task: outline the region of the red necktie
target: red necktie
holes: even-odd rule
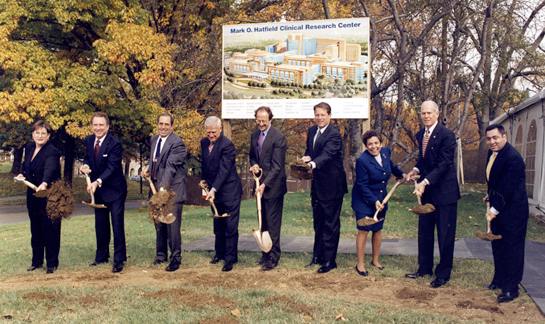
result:
[[[97,164],[97,160],[98,154],[100,147],[100,142],[97,138],[96,144],[94,148],[95,165]]]

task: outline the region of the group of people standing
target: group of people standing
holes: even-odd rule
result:
[[[452,271],[458,200],[460,196],[454,164],[456,141],[454,133],[438,122],[439,108],[432,100],[422,103],[420,115],[424,128],[415,135],[419,143],[419,158],[413,170],[406,174],[391,161],[391,151],[382,145],[381,134],[371,129],[363,135],[363,143],[367,148],[356,161],[356,180],[352,192],[352,204],[357,220],[372,216],[379,210],[379,219],[386,216],[387,205],[382,202],[387,193],[386,186],[391,174],[411,182],[415,174],[420,176],[413,194],[422,195],[422,203],[433,203],[435,211],[419,216],[418,235],[418,271],[407,274],[407,279],[436,274],[430,286],[437,288],[448,283]],[[492,221],[492,231],[504,237],[492,243],[496,272],[488,289],[502,288],[499,302],[512,300],[518,296],[518,285],[522,279],[528,204],[524,186],[525,168],[519,153],[508,143],[504,128],[500,124],[487,127],[486,138],[490,150],[487,170],[488,196],[490,211],[486,214]],[[348,191],[346,176],[343,166],[342,139],[340,132],[331,121],[331,106],[323,102],[314,106],[315,125],[308,129],[304,160],[312,170],[311,199],[315,235],[312,259],[306,267],[319,265],[318,273],[326,273],[337,267],[336,258],[340,235],[340,219],[343,197]],[[108,133],[109,119],[104,112],[96,112],[91,119],[93,135],[86,137],[86,154],[80,172],[89,173],[91,181],[86,190],[94,193],[97,204],[104,204],[107,208],[95,209],[95,221],[97,248],[94,262],[90,266],[109,262],[110,217],[114,240],[113,272],[122,271],[126,255],[124,225],[124,205],[128,188],[121,166],[122,145]],[[205,120],[206,137],[201,140],[202,174],[201,186],[209,188],[206,199],[214,201],[218,213],[231,216],[214,219],[215,254],[210,263],[215,264],[224,260],[222,271],[231,271],[238,260],[238,228],[242,188],[236,165],[236,150],[234,144],[222,134],[221,120],[212,115]],[[273,247],[255,262],[266,272],[278,266],[281,253],[280,236],[284,196],[287,192],[285,164],[287,142],[283,133],[272,125],[273,113],[269,107],[259,107],[255,113],[257,128],[250,137],[250,172],[261,175],[261,184],[253,190],[261,196],[263,222],[261,231],[269,231]],[[181,224],[183,205],[187,197],[185,168],[186,150],[184,142],[173,130],[174,119],[167,112],[157,117],[158,135],[151,137],[151,155],[147,169],[142,171],[141,176],[150,178],[158,189],[172,189],[176,194],[173,213],[176,219],[172,224],[156,223],[156,258],[153,264],[169,263],[165,271],[176,271],[181,265]],[[59,153],[48,141],[52,127],[40,120],[33,127],[33,143],[27,144],[21,175],[43,190],[60,177]],[[33,256],[30,271],[42,267],[45,249],[48,274],[57,268],[60,239],[60,223],[50,222],[45,211],[46,198],[35,198],[29,188],[27,202],[31,224]],[[368,226],[358,226],[356,272],[366,277],[364,254],[368,231],[372,232],[372,265],[381,270],[385,267],[378,261],[384,221]],[[434,231],[437,227],[440,261],[433,272]]]

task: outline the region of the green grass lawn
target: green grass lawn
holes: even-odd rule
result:
[[[222,318],[227,323],[331,323],[337,314],[346,313],[349,321],[359,323],[450,323],[459,322],[457,318],[404,307],[387,307],[386,301],[378,300],[374,303],[365,303],[356,299],[307,293],[295,290],[285,294],[265,288],[241,289],[230,289],[221,285],[209,288],[185,285],[183,278],[169,285],[169,290],[186,289],[186,294],[208,298],[219,303],[225,299],[241,310],[245,316],[235,319],[230,315],[229,306],[219,307],[213,303],[198,307],[176,306],[175,298],[143,298],[148,294],[152,295],[165,288],[127,283],[107,287],[80,287],[60,286],[27,289],[20,291],[0,291],[0,313],[14,315],[14,321],[21,322],[28,314],[32,314],[31,321],[56,323],[84,323],[95,322],[118,323],[148,323],[153,321],[171,323],[205,323],[204,318]],[[87,265],[93,261],[95,248],[94,217],[90,215],[63,220],[60,256],[60,268],[54,276],[61,276],[76,272],[95,273]],[[27,272],[31,258],[29,222],[0,226],[0,282],[14,277],[29,278],[40,274]],[[141,269],[160,268],[149,265],[155,258],[155,235],[153,225],[149,223],[146,210],[127,210],[125,221],[127,252],[129,257],[125,267]],[[401,186],[392,197],[384,228],[384,238],[416,238],[418,217],[407,210],[417,203],[411,193],[413,187]],[[286,194],[281,235],[290,236],[313,236],[312,212],[309,195],[308,191]],[[466,290],[469,295],[482,290],[481,286],[491,280],[493,265],[491,261],[463,259],[455,259],[453,275],[448,287]],[[485,230],[483,194],[470,192],[459,200],[457,238],[475,238],[475,232]],[[183,206],[182,239],[186,243],[207,235],[213,235],[209,208]],[[417,260],[412,256],[381,256],[381,263],[387,267],[383,272],[368,266],[370,273],[377,281],[391,278],[402,278],[405,273],[416,270]],[[283,253],[278,270],[294,270],[314,273],[316,269],[302,269],[312,256],[305,253]],[[240,235],[251,235],[251,229],[257,227],[255,200],[247,200],[241,204]],[[212,267],[207,263],[214,253],[182,251],[182,268],[198,270]],[[341,217],[341,238],[355,238],[357,232],[350,205],[350,195],[346,194]],[[339,269],[335,270],[334,276],[341,277],[353,275],[356,256],[352,254],[340,254],[338,258]],[[239,252],[239,262],[234,269],[253,269],[261,253],[251,252]],[[545,241],[545,229],[531,219],[528,228],[528,240]],[[293,308],[304,304],[312,311],[310,316]],[[524,292],[518,300],[523,305],[531,305],[531,300]],[[28,297],[38,294],[48,297],[37,300]],[[423,286],[428,286],[429,279],[419,279]],[[100,265],[98,269],[109,269],[112,265]],[[480,323],[479,318],[469,322]]]

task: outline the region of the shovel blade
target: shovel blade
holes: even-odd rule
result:
[[[161,215],[157,217],[157,220],[162,223],[169,224],[173,223],[176,219],[176,215],[175,217],[172,213],[169,213],[169,214],[165,216]]]
[[[106,208],[106,206],[102,204],[96,204],[88,203],[84,201],[82,201],[82,203],[90,207],[95,208]]]
[[[272,241],[268,232],[262,232],[254,230],[252,230],[254,236],[261,250],[266,253],[270,251],[272,247]]]
[[[45,189],[47,190],[42,190],[34,193],[33,195],[39,198],[43,198],[48,197],[50,193],[50,189]]]

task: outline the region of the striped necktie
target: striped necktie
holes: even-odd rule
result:
[[[425,153],[429,140],[429,131],[430,130],[426,129],[426,133],[423,140],[422,151],[422,157],[426,156],[425,155]]]

